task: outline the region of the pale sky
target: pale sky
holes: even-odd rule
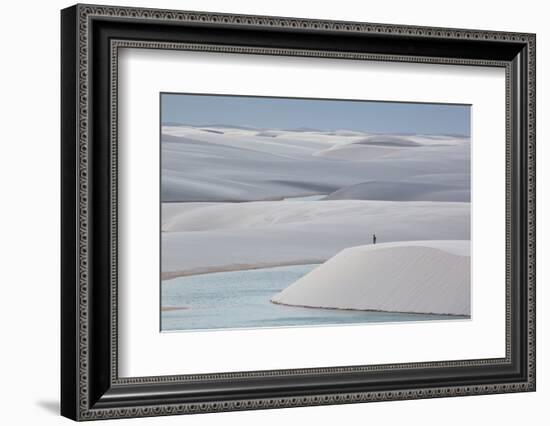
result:
[[[229,125],[267,129],[294,129],[307,128],[325,131],[342,129],[383,133],[445,134],[470,135],[470,105],[442,104],[431,104],[396,102],[333,100],[215,95],[175,94],[161,93],[161,123],[172,122],[195,126],[210,125]]]

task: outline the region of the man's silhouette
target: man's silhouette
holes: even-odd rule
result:
[[[372,238],[373,244],[377,244],[376,243],[377,238],[375,234],[373,234]]]

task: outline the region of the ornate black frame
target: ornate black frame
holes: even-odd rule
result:
[[[61,414],[75,420],[83,420],[284,407],[526,391],[535,391],[535,34],[528,34],[346,22],[83,5],[77,5],[61,11],[62,43],[62,152],[62,181],[61,386]],[[117,362],[117,54],[120,47],[199,50],[272,55],[297,55],[362,60],[376,60],[494,66],[506,68],[507,138],[507,218],[506,237],[507,335],[506,358],[389,365],[328,367],[315,369],[262,371],[185,376],[118,378]]]

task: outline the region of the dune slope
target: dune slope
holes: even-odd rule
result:
[[[447,201],[470,202],[470,191],[457,185],[449,185],[434,183],[428,183],[405,181],[370,181],[342,188],[328,195],[324,200],[343,200],[347,199],[364,200],[391,200],[398,199],[402,201]]]
[[[469,182],[462,179],[455,181],[456,176],[469,175],[470,138],[417,135],[378,135],[340,130],[333,132],[237,128],[233,126],[163,126],[161,138],[161,198],[163,202],[232,202],[273,200],[309,195],[328,194],[340,189],[368,181],[403,181],[414,182],[419,175],[424,183],[439,184],[444,181],[460,190],[469,191]],[[453,195],[443,196],[443,200],[454,200]],[[405,201],[398,198],[391,198],[395,201]]]
[[[468,239],[470,235],[469,203],[336,200],[328,201],[261,202],[239,203],[164,203],[162,217],[162,271],[184,275],[195,270],[234,270],[236,265],[277,265],[303,263],[322,263],[346,248],[368,244],[372,241],[372,234],[376,233],[379,244],[393,241],[440,240],[457,240]]]
[[[273,297],[272,302],[281,304],[311,307],[397,312],[460,315],[470,315],[470,241],[446,241],[426,241],[402,242],[352,247],[342,251]]]

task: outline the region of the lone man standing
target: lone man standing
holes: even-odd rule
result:
[[[373,234],[372,237],[373,244],[377,244],[376,243],[377,238],[375,234]]]

